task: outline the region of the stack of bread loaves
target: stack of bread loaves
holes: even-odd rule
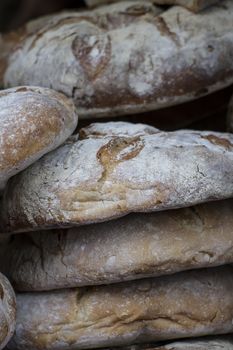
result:
[[[192,106],[215,100],[219,90],[226,88],[228,97],[233,81],[233,1],[195,0],[166,1],[160,0],[131,0],[117,2],[81,12],[66,12],[34,20],[18,31],[1,37],[0,77],[2,86],[7,89],[0,92],[0,182],[1,192],[0,229],[3,238],[0,247],[0,269],[9,279],[16,291],[17,313],[15,326],[15,309],[13,291],[5,277],[0,276],[0,349],[21,350],[70,350],[120,347],[125,350],[233,350],[233,344],[233,198],[233,134],[224,132],[186,130],[162,131],[158,127],[161,108],[167,108],[165,123],[171,130],[207,115],[190,113]],[[123,116],[150,112],[151,125],[123,121]],[[98,118],[110,118],[104,123],[96,122],[82,128],[74,135],[78,119],[76,110],[81,119]],[[174,112],[177,104],[185,106],[182,118]],[[230,107],[228,122],[233,130],[233,113]],[[87,5],[96,6],[98,2],[89,0]],[[122,121],[108,121],[117,117]]]

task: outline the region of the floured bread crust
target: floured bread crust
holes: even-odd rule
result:
[[[103,137],[92,137],[99,133],[99,128],[98,124],[80,132],[80,140],[75,137],[71,138],[61,147],[45,156],[23,172],[14,177],[9,183],[4,193],[1,205],[0,222],[1,232],[16,232],[78,225],[104,221],[125,215],[131,212],[146,212],[191,206],[203,202],[228,198],[233,196],[233,135],[225,133],[203,132],[188,130],[181,130],[174,132],[164,132],[149,128],[149,133],[141,136],[132,136],[130,123],[116,123],[115,128],[112,123],[103,126],[104,133]],[[131,136],[122,136],[122,132],[127,135],[126,128]],[[146,128],[142,125],[143,133]]]
[[[185,337],[229,333],[233,331],[233,297],[232,293],[233,283],[233,268],[229,266],[200,270],[179,273],[175,275],[106,286],[102,286],[76,289],[69,289],[40,293],[24,293],[16,295],[18,308],[16,330],[14,336],[7,349],[23,350],[52,349],[66,350],[130,345],[136,343],[145,343],[162,340],[166,340]]]
[[[56,148],[64,142],[74,131],[77,124],[77,116],[72,101],[67,98],[63,95],[49,89],[34,87],[26,87],[24,86],[0,91],[0,189],[4,187],[8,179],[14,175],[27,167],[48,152]]]
[[[105,284],[169,274],[184,270],[233,263],[233,242],[232,238],[233,216],[233,200],[225,200],[177,210],[172,210],[149,214],[132,214],[124,218],[103,223],[62,230],[46,231],[15,235],[6,243],[0,245],[0,262],[1,270],[10,280],[15,288],[20,291],[40,291],[91,285]]]
[[[84,12],[67,12],[42,18],[27,24],[24,28],[3,38],[3,48],[8,52],[1,55],[0,69],[4,86],[8,87],[23,84],[45,86],[64,92],[67,96],[72,97],[77,107],[80,118],[109,117],[145,112],[189,101],[221,89],[233,83],[233,1],[223,0],[221,6],[215,6],[199,14],[195,14],[179,6],[173,6],[166,10],[147,1],[131,1],[121,2]],[[9,46],[13,48],[9,53]]]
[[[16,304],[15,295],[13,290],[9,282],[6,277],[2,274],[0,272],[0,349],[3,349],[6,345],[12,336],[15,330],[16,314]]]
[[[149,1],[152,3],[160,5],[180,5],[185,7],[192,11],[197,12],[205,8],[218,2],[218,0],[147,0],[145,1]],[[110,3],[115,2],[117,2],[117,0],[85,0],[86,3],[89,7],[93,7]],[[130,0],[133,1],[135,0]]]

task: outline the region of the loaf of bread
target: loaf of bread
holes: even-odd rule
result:
[[[16,314],[16,304],[15,295],[13,290],[9,282],[6,277],[2,274],[0,272],[0,349],[3,349],[6,345],[12,336],[15,330]]]
[[[9,52],[1,54],[0,70],[4,87],[26,84],[50,87],[72,97],[77,107],[80,118],[109,117],[149,111],[189,101],[223,88],[233,83],[233,0],[222,0],[223,6],[213,6],[207,11],[196,15],[182,7],[176,6],[166,9],[154,5],[149,1],[126,1],[83,12],[67,12],[50,16],[33,21],[17,32],[3,38],[2,48],[13,47]]]
[[[103,124],[94,124],[80,131],[80,138],[74,137],[69,139],[64,145],[40,159],[30,167],[10,180],[4,192],[1,203],[0,222],[0,232],[18,232],[60,227],[65,227],[104,221],[125,215],[131,212],[145,212],[191,206],[203,202],[233,197],[233,135],[225,133],[203,132],[188,130],[181,130],[174,132],[163,132],[151,127],[141,126],[144,135],[140,136],[140,126],[129,123],[116,122]]]
[[[137,343],[146,343],[155,341],[197,336],[228,333],[233,331],[233,267],[227,266],[210,269],[194,270],[173,275],[124,283],[94,287],[85,287],[77,289],[66,289],[58,291],[31,293],[22,293],[17,296],[17,313],[16,332],[9,344],[8,349],[23,350],[58,350],[86,349],[113,346],[122,346]]]
[[[162,5],[180,5],[185,7],[192,11],[197,12],[213,4],[218,2],[218,0],[143,0],[145,1],[149,1],[152,3]],[[86,4],[90,7],[93,7],[114,2],[117,2],[117,0],[85,0]],[[140,6],[142,4],[139,4],[139,8]],[[133,1],[135,0],[130,0]]]
[[[1,271],[8,277],[17,291],[39,291],[111,283],[169,274],[179,271],[219,265],[233,263],[233,243],[232,238],[233,216],[233,200],[226,200],[221,202],[213,202],[188,208],[166,211],[150,214],[132,214],[120,219],[108,222],[64,230],[46,231],[15,235],[5,244],[0,245],[0,263]]]
[[[73,102],[63,95],[49,89],[34,87],[18,87],[11,89],[0,91],[0,190],[4,187],[9,178],[27,167],[48,152],[56,148],[64,142],[73,132],[77,124],[77,116]]]

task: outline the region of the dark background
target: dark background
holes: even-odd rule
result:
[[[80,0],[0,0],[0,31],[5,32],[19,27],[29,20],[37,17],[43,15],[51,13],[65,9],[71,9],[80,8],[84,7],[84,1]]]

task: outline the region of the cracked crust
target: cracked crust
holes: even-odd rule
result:
[[[226,200],[221,202],[214,202],[193,207],[150,214],[133,214],[120,219],[104,223],[63,230],[46,231],[15,235],[4,245],[0,246],[0,261],[1,271],[8,277],[15,288],[20,291],[40,291],[91,285],[105,284],[175,273],[179,271],[233,263],[233,243],[232,238],[233,216],[233,200]]]
[[[69,227],[77,225],[104,221],[123,216],[131,212],[145,212],[186,207],[207,201],[225,199],[233,196],[233,135],[228,133],[202,132],[190,130],[181,130],[173,132],[163,132],[156,129],[149,128],[149,134],[139,136],[137,126],[135,136],[129,131],[131,136],[127,136],[126,129],[131,130],[133,124],[127,123],[108,123],[103,126],[105,131],[109,129],[109,136],[98,137],[91,137],[90,132],[95,134],[95,124],[90,128],[82,131],[81,135],[88,134],[88,138],[77,140],[77,136],[69,139],[64,145],[40,159],[27,169],[10,180],[3,194],[0,222],[1,232],[18,232],[60,227]],[[122,129],[126,136],[122,137]],[[100,129],[97,123],[96,130]],[[142,127],[144,133],[146,128]]]
[[[15,295],[13,290],[9,282],[6,277],[2,274],[0,272],[0,349],[3,349],[11,338],[15,330],[16,314],[16,304]]]
[[[17,302],[18,308],[16,330],[15,334],[8,346],[8,349],[22,350],[41,349],[53,350],[57,349],[64,350],[93,348],[129,345],[133,343],[146,343],[156,341],[196,336],[229,333],[233,331],[233,297],[232,293],[233,283],[233,271],[231,266],[185,272],[174,275],[106,286],[90,287],[38,293],[22,293],[17,295]]]
[[[200,14],[194,14],[178,5],[165,10],[146,1],[134,1],[122,2],[84,12],[68,12],[45,17],[29,23],[19,31],[2,38],[4,47],[12,46],[12,52],[2,54],[1,64],[2,80],[6,87],[22,84],[32,84],[51,87],[72,97],[77,107],[80,118],[110,117],[150,111],[190,101],[230,85],[233,81],[233,4],[231,0],[224,0],[221,6],[214,6]]]
[[[218,2],[222,2],[219,0],[146,0],[146,1],[159,5],[178,5],[183,6],[194,12],[198,12],[204,9],[205,8],[210,6]],[[86,4],[90,7],[94,7],[111,3],[119,1],[119,0],[85,0]],[[130,0],[134,2],[136,2],[134,0]],[[122,1],[124,1],[125,0],[120,0]]]
[[[24,169],[48,152],[55,149],[65,141],[73,132],[77,124],[77,116],[72,102],[63,95],[49,89],[34,87],[26,87],[24,86],[0,91],[0,189],[4,187],[8,179]]]

